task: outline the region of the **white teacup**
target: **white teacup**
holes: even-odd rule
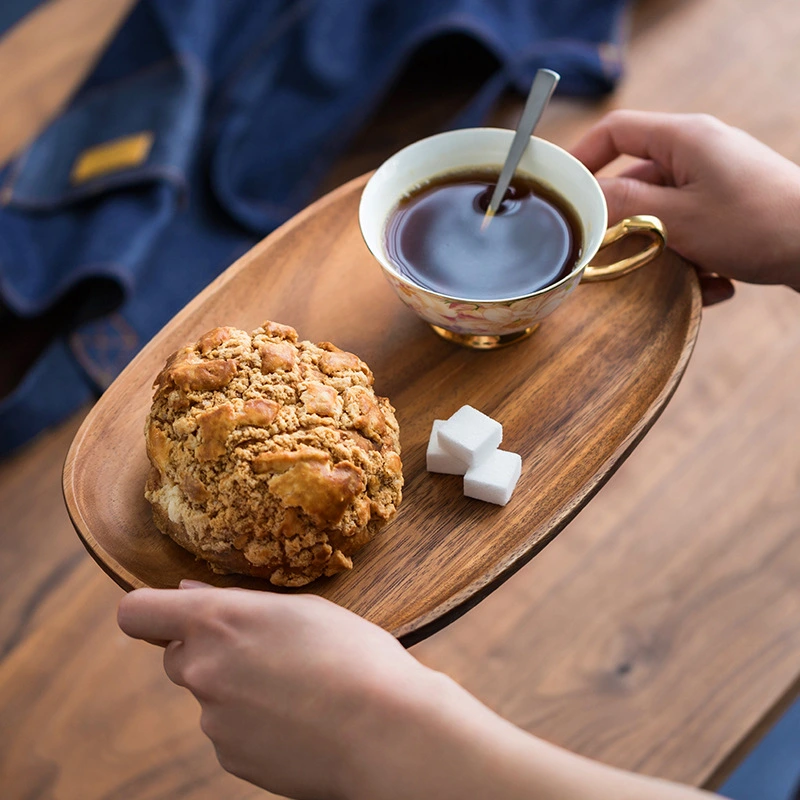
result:
[[[517,170],[534,178],[564,198],[577,214],[581,227],[582,251],[578,262],[569,274],[554,283],[523,296],[487,300],[441,294],[422,287],[400,272],[387,254],[385,239],[387,223],[402,198],[434,177],[480,167],[494,167],[499,171],[508,152],[514,132],[506,129],[477,128],[451,131],[426,138],[406,147],[387,160],[371,177],[364,189],[359,208],[359,222],[364,240],[401,300],[445,338],[472,348],[490,349],[513,343],[526,337],[583,281],[609,280],[626,274],[653,260],[665,247],[666,235],[663,225],[656,217],[643,215],[627,218],[607,230],[607,208],[602,190],[592,174],[576,159],[563,149],[543,139],[532,137]],[[604,266],[590,266],[600,249],[631,233],[645,234],[650,240],[645,249],[634,255]]]

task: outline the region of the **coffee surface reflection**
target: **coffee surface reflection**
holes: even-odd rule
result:
[[[579,261],[582,246],[576,212],[553,190],[525,175],[515,175],[495,218],[483,231],[480,227],[498,175],[497,169],[485,168],[450,173],[436,177],[408,194],[390,215],[385,232],[386,253],[400,273],[422,287],[448,296],[481,300],[520,297],[555,283],[570,273]]]

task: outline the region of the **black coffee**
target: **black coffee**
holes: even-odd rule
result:
[[[579,260],[582,245],[576,212],[552,190],[527,176],[515,176],[494,219],[482,232],[481,224],[498,176],[497,170],[485,168],[442,175],[423,185],[401,201],[390,217],[386,232],[386,252],[399,272],[421,286],[442,294],[473,299],[496,299],[525,295],[556,282],[570,273]]]

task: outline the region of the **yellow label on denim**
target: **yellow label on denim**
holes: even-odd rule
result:
[[[146,160],[152,147],[154,137],[152,132],[145,131],[109,141],[83,151],[76,160],[70,174],[70,180],[73,185],[78,185],[102,176],[138,166]]]

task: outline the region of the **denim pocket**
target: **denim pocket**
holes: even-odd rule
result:
[[[87,399],[119,371],[139,347],[138,338],[118,315],[106,316],[152,282],[152,267],[160,240],[186,204],[190,169],[200,135],[205,82],[199,67],[183,58],[167,57],[119,80],[84,90],[60,118],[54,121],[15,162],[0,173],[0,305],[19,317],[35,318],[54,311],[64,322],[15,390],[0,402],[0,453],[10,450]],[[165,271],[164,279],[173,283],[186,280],[180,269]],[[18,422],[23,409],[25,423]]]
[[[79,98],[65,113],[54,121],[7,170],[0,192],[3,205],[26,210],[47,211],[116,188],[123,188],[160,180],[171,183],[179,190],[185,190],[187,165],[197,136],[203,95],[203,80],[199,69],[189,60],[170,58],[114,83],[92,89]],[[148,147],[138,152],[133,160],[111,159],[106,168],[79,175],[80,166],[92,152],[138,138],[148,140]]]
[[[36,316],[82,283],[95,281],[105,294],[116,295],[116,305],[135,284],[157,237],[177,211],[188,190],[187,172],[199,137],[205,83],[199,68],[183,58],[167,58],[124,79],[86,91],[28,147],[0,176],[0,297],[13,312],[25,316]],[[99,303],[98,313],[109,310],[108,303]]]

